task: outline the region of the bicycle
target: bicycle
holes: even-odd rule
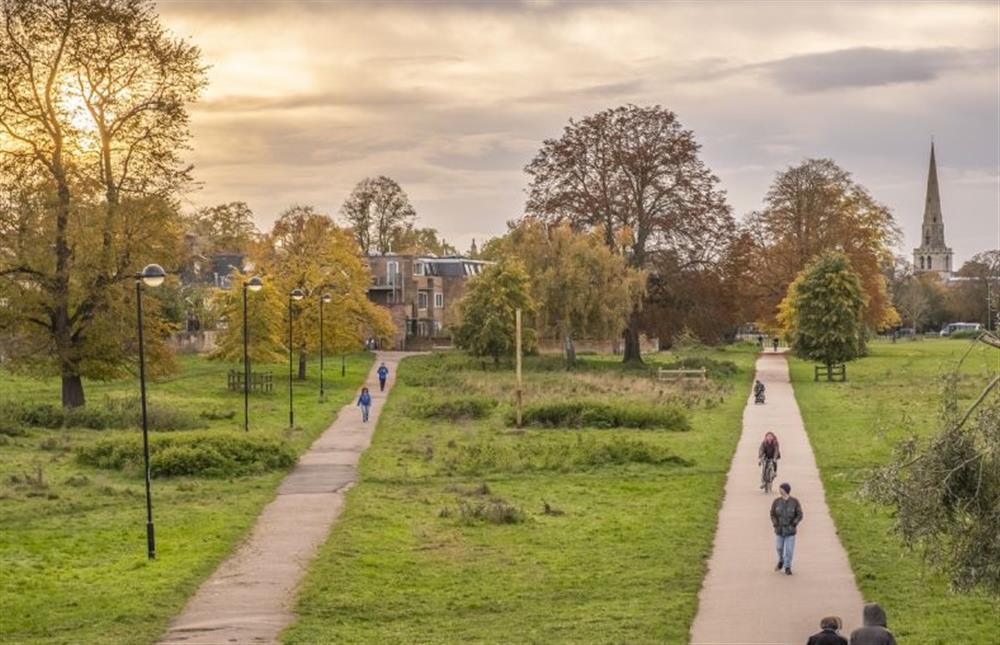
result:
[[[771,493],[772,489],[772,484],[776,474],[776,464],[774,459],[765,458],[762,463],[762,472],[761,479],[763,486],[764,493],[767,494]]]

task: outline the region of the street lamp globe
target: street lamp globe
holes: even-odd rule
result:
[[[321,297],[322,302],[327,303],[331,302],[332,301],[332,297],[331,295],[327,293],[328,294],[323,294]]]
[[[263,280],[258,276],[252,276],[246,284],[248,290],[253,292],[257,292],[261,290],[263,286]]]
[[[297,301],[302,299],[305,295],[302,289],[296,288],[291,291],[290,296],[292,299]]]
[[[139,276],[144,284],[149,287],[158,287],[164,282],[166,275],[165,271],[159,264],[148,264],[142,271]]]

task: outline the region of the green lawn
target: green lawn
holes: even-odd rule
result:
[[[881,603],[888,611],[890,626],[900,641],[922,645],[983,644],[995,642],[1000,606],[984,597],[950,594],[946,580],[926,566],[919,554],[904,549],[891,531],[892,519],[887,509],[874,508],[856,496],[867,467],[887,461],[896,442],[911,433],[926,435],[935,431],[942,386],[941,377],[952,370],[969,347],[969,341],[932,340],[872,343],[869,356],[847,366],[847,383],[813,383],[812,364],[792,359],[792,376],[797,399],[820,468],[828,503],[865,599]],[[982,346],[972,351],[964,362],[959,392],[966,406],[1000,367],[1000,351]]]
[[[701,354],[736,363],[737,372],[716,379],[705,388],[657,384],[648,373],[623,370],[611,357],[583,357],[585,364],[573,374],[561,371],[557,357],[530,357],[526,363],[526,398],[529,404],[580,399],[611,402],[684,402],[691,406],[691,431],[609,429],[512,429],[505,420],[513,394],[513,373],[507,368],[497,372],[456,354],[409,358],[401,365],[399,381],[382,416],[372,445],[361,460],[361,482],[349,492],[345,511],[309,572],[298,602],[299,619],[282,637],[287,644],[341,643],[686,643],[711,545],[726,472],[740,432],[742,411],[751,377],[754,349],[702,350]],[[469,399],[501,402],[485,419],[417,418],[423,404]],[[669,452],[688,462],[643,463],[644,458]],[[475,518],[475,510],[497,511],[497,523]],[[676,358],[660,354],[656,362]]]
[[[146,560],[144,488],[141,474],[94,469],[76,463],[74,450],[106,436],[138,434],[139,430],[31,429],[26,436],[0,436],[0,643],[152,643],[161,635],[167,622],[252,525],[263,506],[272,499],[284,471],[226,479],[195,477],[158,478],[152,481],[158,555],[154,562]],[[340,377],[340,360],[327,363],[327,402],[318,403],[318,367],[313,360],[308,380],[295,386],[297,431],[287,432],[287,395],[282,364],[270,367],[277,377],[275,393],[251,397],[251,433],[281,438],[301,453],[328,424],[371,369],[371,354],[348,356],[346,377]],[[185,411],[212,431],[242,430],[242,394],[226,391],[226,364],[185,356],[180,373],[149,383],[149,401],[162,409]],[[59,383],[54,380],[31,380],[0,372],[0,403],[35,401],[59,402]],[[90,405],[100,405],[105,397],[137,396],[136,381],[85,384]],[[233,419],[202,419],[199,414],[233,412]],[[42,483],[32,483],[41,472]]]

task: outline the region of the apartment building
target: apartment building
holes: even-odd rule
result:
[[[392,339],[393,348],[416,349],[450,343],[449,327],[458,321],[456,305],[464,294],[469,279],[481,273],[487,262],[460,256],[406,255],[389,253],[368,256],[373,282],[368,291],[369,299],[389,310],[396,326],[396,337]]]

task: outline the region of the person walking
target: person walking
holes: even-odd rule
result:
[[[837,632],[842,626],[841,618],[834,616],[829,617],[824,617],[820,622],[821,631],[811,636],[805,645],[849,645],[848,641]]]
[[[776,535],[776,548],[778,556],[778,561],[775,571],[779,571],[783,568],[786,575],[792,575],[792,563],[794,552],[797,529],[803,518],[802,508],[798,500],[790,495],[791,487],[787,482],[780,485],[780,497],[776,498],[772,504],[770,512],[771,521]]]
[[[387,378],[389,373],[388,368],[383,361],[377,371],[378,378],[380,387],[380,391],[384,392]]]
[[[372,402],[371,396],[367,387],[363,387],[360,396],[358,400],[357,405],[361,407],[362,411],[363,422],[367,423]]]
[[[772,341],[772,345],[774,353],[775,352],[777,352],[779,347],[779,338],[775,336]]]
[[[892,633],[887,629],[887,618],[884,610],[876,603],[870,603],[863,606],[863,627],[854,630],[851,634],[849,645],[896,645],[896,641]]]

